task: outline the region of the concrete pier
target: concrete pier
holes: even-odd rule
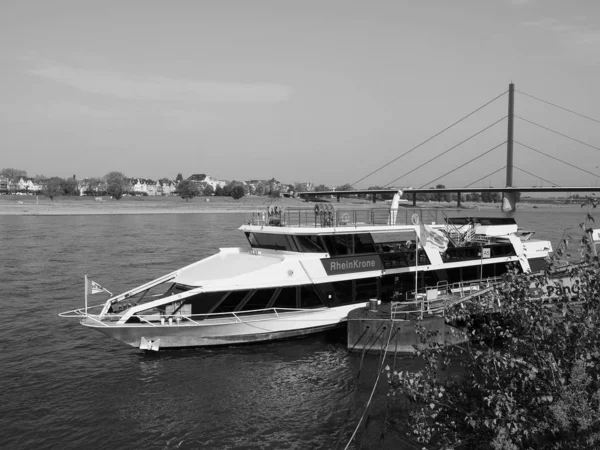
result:
[[[429,332],[434,332],[436,336],[431,336],[428,341],[446,345],[465,343],[468,339],[467,335],[463,332],[446,324],[444,317],[437,315],[426,315],[420,320],[420,315],[406,314],[392,320],[391,304],[379,304],[376,311],[371,307],[353,309],[348,315],[347,338],[348,349],[352,351],[380,351],[385,348],[389,339],[388,353],[412,353],[416,351],[414,346],[422,347],[420,336],[416,333],[415,328],[417,324],[422,326]]]

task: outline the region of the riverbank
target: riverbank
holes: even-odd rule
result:
[[[308,202],[295,198],[280,198],[274,199],[266,197],[248,196],[238,200],[228,197],[197,197],[188,201],[173,196],[167,197],[125,197],[119,200],[115,200],[105,196],[98,200],[93,197],[58,197],[52,200],[44,196],[6,196],[0,196],[0,215],[93,215],[116,214],[176,214],[219,213],[245,213],[264,210],[268,205],[276,205],[280,207],[311,207],[314,203]],[[461,210],[499,210],[500,204],[480,203],[463,203]],[[355,198],[347,198],[338,203],[333,200],[333,204],[347,207],[367,207],[373,204],[369,201]],[[456,203],[435,202],[418,203],[418,208],[456,209]],[[548,208],[558,208],[572,206],[559,204],[541,204],[519,203],[517,209]],[[388,204],[378,202],[377,206],[381,207]],[[410,206],[405,203],[401,206]]]
[[[293,199],[271,199],[263,197],[245,197],[237,201],[229,197],[198,197],[187,201],[177,197],[127,197],[117,200],[107,197],[97,200],[93,197],[59,197],[52,200],[42,196],[1,196],[0,201],[0,215],[90,215],[123,214],[178,214],[201,213],[241,213],[262,210],[272,203],[281,206],[304,204],[301,200]]]

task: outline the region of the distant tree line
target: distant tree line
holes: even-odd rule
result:
[[[284,191],[296,194],[300,192],[345,191],[354,191],[354,187],[348,183],[335,186],[329,186],[322,184],[313,186],[309,183],[296,182],[292,184],[282,184],[274,178],[250,184],[235,180],[229,182],[223,186],[219,185],[215,187],[206,181],[200,182],[185,180],[182,174],[178,173],[175,179],[176,187],[175,193],[187,201],[198,196],[230,196],[236,200],[248,195],[265,196],[275,198],[280,197]],[[144,192],[134,192],[133,187],[134,179],[129,178],[119,171],[112,171],[101,177],[93,177],[85,179],[83,195],[108,195],[118,200],[126,195],[149,195]],[[44,188],[40,193],[46,195],[52,199],[58,196],[67,196],[80,195],[80,185],[74,176],[65,178],[37,175],[32,179],[37,183],[43,184]],[[501,201],[502,195],[497,192],[472,193],[462,194],[462,201],[473,202],[496,203]],[[420,193],[416,195],[417,201],[455,202],[458,198],[456,193],[439,192],[441,193]],[[17,182],[22,177],[27,179],[27,172],[21,169],[5,168],[0,171],[0,177],[4,177]],[[375,195],[377,200],[390,200],[394,194],[356,194],[360,198],[371,199]],[[367,190],[381,190],[387,188],[380,186],[371,186]],[[412,194],[405,192],[403,198],[412,200]],[[430,189],[444,189],[445,185],[439,184]],[[166,183],[171,180],[162,177],[159,181]],[[520,193],[516,193],[518,202],[520,199]]]

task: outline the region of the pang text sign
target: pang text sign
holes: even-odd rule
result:
[[[359,256],[322,259],[321,261],[327,274],[332,275],[367,271],[380,270],[382,269],[382,264],[378,255],[369,255],[367,256]]]

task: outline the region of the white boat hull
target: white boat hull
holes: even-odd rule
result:
[[[261,342],[304,336],[335,328],[346,322],[348,312],[356,308],[365,307],[365,303],[337,307],[279,313],[259,314],[237,319],[228,317],[224,318],[205,319],[196,323],[184,320],[179,324],[150,324],[146,323],[120,324],[83,318],[82,325],[92,328],[122,342],[134,347],[140,348],[143,337],[146,342],[160,342],[160,348],[200,347]]]

